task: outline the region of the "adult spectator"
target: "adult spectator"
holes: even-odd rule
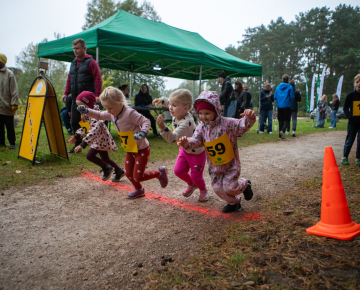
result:
[[[125,85],[119,86],[119,90],[121,90],[124,95],[126,99],[126,104],[127,106],[131,106],[131,101],[129,97],[129,86],[127,84],[123,84]]]
[[[294,81],[290,81],[290,85],[293,87],[294,91],[294,98],[291,103],[291,109],[290,107],[291,112],[292,128],[292,136],[295,137],[296,137],[297,116],[298,112],[298,102],[301,102],[301,95],[299,91],[295,89],[295,83]],[[290,131],[290,123],[289,121],[286,134],[289,135]]]
[[[278,115],[279,127],[279,139],[285,139],[285,135],[284,133],[287,127],[290,122],[291,112],[291,103],[294,98],[294,92],[293,88],[289,83],[289,76],[286,74],[282,76],[282,82],[276,87],[274,98],[277,102]]]
[[[71,64],[65,91],[64,96],[72,95],[71,116],[71,123],[72,131],[75,132],[80,128],[79,122],[81,121],[81,114],[77,110],[76,99],[78,95],[84,91],[89,91],[94,93],[96,97],[96,103],[100,103],[99,97],[102,91],[102,81],[100,69],[98,63],[93,59],[91,55],[86,54],[86,45],[83,39],[79,38],[72,42],[75,58]],[[82,142],[81,141],[76,141],[74,147],[67,153],[74,153],[74,149]]]
[[[71,96],[66,97],[68,98],[65,97],[64,96],[62,101],[66,104],[64,105],[66,106],[61,109],[62,119],[66,129],[67,129],[68,135],[72,135],[71,122],[71,112],[70,115],[68,109],[69,105],[68,104],[70,103],[70,110],[71,108],[71,104],[72,100]]]
[[[319,128],[324,128],[324,124],[326,116],[326,110],[328,105],[327,102],[327,96],[324,94],[318,102],[317,107],[317,123],[316,127]]]
[[[330,129],[336,128],[336,114],[339,108],[340,102],[338,96],[335,94],[333,94],[333,98],[331,103],[330,101],[331,109],[331,127],[328,128]]]
[[[223,69],[218,75],[218,80],[221,85],[220,103],[224,106],[223,112],[223,116],[226,117],[227,117],[228,106],[230,105],[232,93],[233,93],[233,89],[230,78],[226,76],[226,73]]]
[[[252,95],[248,88],[248,85],[244,84],[243,87],[244,90],[247,94],[246,103],[244,109],[251,109],[252,111]]]
[[[343,165],[349,165],[348,158],[353,144],[355,140],[357,135],[356,163],[357,166],[360,166],[360,74],[355,76],[354,81],[355,90],[347,95],[345,101],[343,110],[345,114],[348,119],[347,134],[345,143],[344,148],[344,153],[343,157],[341,161]]]
[[[238,103],[239,108],[237,113],[235,116],[235,118],[240,118],[240,114],[244,112],[244,108],[246,103],[247,94],[243,88],[241,83],[240,81],[236,81],[235,84],[235,88],[234,92],[236,99]]]
[[[268,120],[267,131],[269,134],[273,134],[272,130],[272,126],[273,108],[272,103],[274,102],[274,98],[273,93],[271,89],[270,83],[266,82],[264,87],[261,91],[260,106],[260,129],[259,133],[261,134],[264,133],[264,123],[265,125],[267,120]]]
[[[145,107],[151,105],[152,105],[152,98],[150,94],[149,93],[149,89],[147,85],[143,84],[140,89],[138,94],[135,97],[135,106],[138,107]],[[139,113],[143,115],[150,120],[153,133],[155,137],[159,137],[158,132],[157,134],[156,122],[154,118],[151,114],[149,110],[138,110]]]
[[[14,124],[14,119],[15,111],[18,110],[19,101],[18,100],[18,89],[16,81],[15,76],[11,70],[6,67],[7,58],[4,54],[0,53],[0,147],[5,147],[5,126],[7,133],[7,138],[10,144],[9,149],[16,149],[15,143],[16,139]]]

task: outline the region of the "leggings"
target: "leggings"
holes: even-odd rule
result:
[[[146,167],[150,154],[150,146],[148,148],[141,150],[137,153],[131,153],[127,152],[125,160],[125,173],[130,182],[134,185],[135,189],[139,190],[143,188],[140,182],[143,181],[149,180],[154,178],[158,178],[160,176],[160,172],[157,170],[149,171],[145,172]]]
[[[114,167],[115,171],[119,171],[121,169],[114,161],[109,158],[108,153],[107,151],[102,151],[91,148],[90,149],[86,156],[89,161],[103,168],[108,164],[113,167]],[[100,158],[99,158],[95,155],[99,154],[100,156]]]

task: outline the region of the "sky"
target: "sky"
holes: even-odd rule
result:
[[[164,23],[182,29],[198,33],[207,40],[223,50],[229,45],[238,46],[238,41],[242,41],[242,36],[248,27],[256,27],[262,24],[266,25],[281,16],[287,23],[293,21],[298,13],[308,11],[313,8],[326,6],[333,10],[341,3],[354,6],[359,5],[359,1],[350,0],[343,2],[328,0],[304,0],[300,1],[258,0],[247,1],[233,0],[222,1],[216,0],[150,0],[152,4]],[[0,52],[5,54],[8,59],[7,67],[16,67],[15,57],[31,42],[38,43],[44,39],[55,40],[54,32],[67,36],[80,32],[85,22],[85,16],[89,0],[62,0],[58,1],[50,0],[18,0],[12,1],[0,0],[2,25],[0,29]],[[178,87],[182,80],[171,78],[165,78],[166,89],[173,89]],[[141,4],[143,0],[138,0]]]

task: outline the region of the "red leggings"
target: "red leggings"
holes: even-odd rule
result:
[[[150,147],[147,148],[136,153],[126,153],[125,166],[125,173],[130,182],[134,185],[135,189],[139,190],[142,189],[141,181],[144,181],[159,177],[161,173],[157,170],[150,171],[144,172],[150,155]]]

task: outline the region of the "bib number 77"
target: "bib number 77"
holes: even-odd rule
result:
[[[121,142],[125,144],[126,145],[127,145],[127,141],[129,137],[130,136],[120,136],[119,134],[120,139],[121,137]]]

